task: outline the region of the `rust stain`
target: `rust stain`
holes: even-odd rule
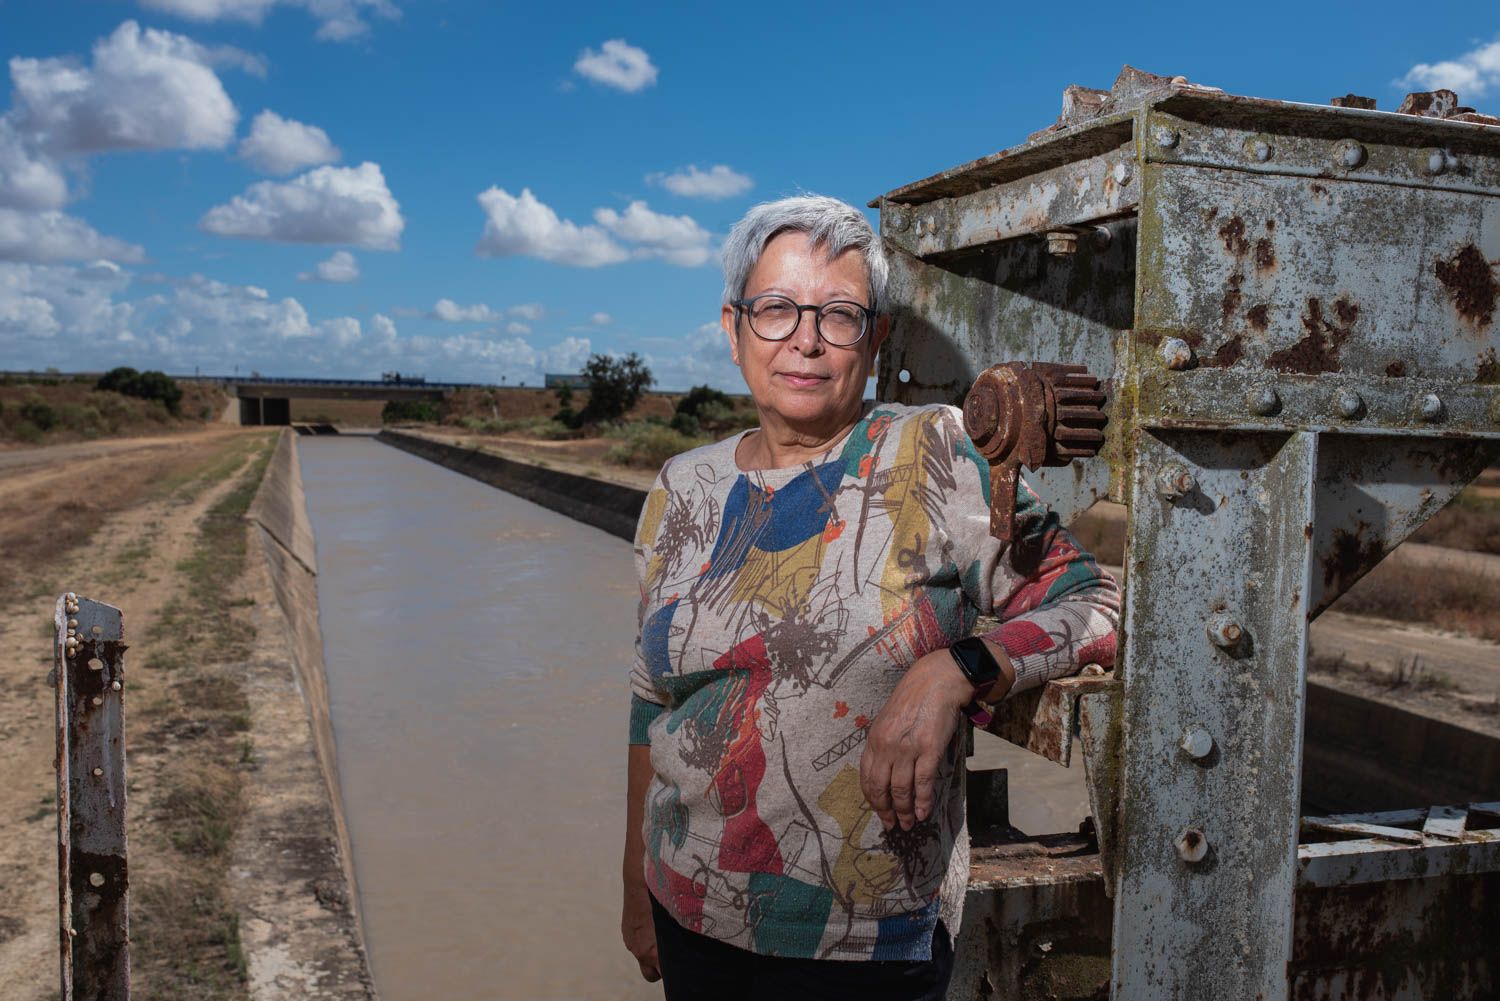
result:
[[[1236,257],[1242,257],[1248,252],[1250,245],[1245,235],[1247,229],[1244,222],[1237,214],[1224,221],[1218,229],[1218,234],[1226,249]]]
[[[1218,212],[1217,207],[1211,207],[1204,211],[1205,223],[1212,223],[1217,218]]]
[[[1385,369],[1387,377],[1400,378],[1406,376],[1406,366],[1404,361],[1398,360],[1390,363]]]
[[[1226,325],[1232,316],[1237,312],[1243,300],[1241,288],[1245,277],[1239,273],[1235,273],[1229,278],[1222,302],[1222,317]]]
[[[1500,361],[1495,348],[1491,347],[1486,354],[1480,357],[1474,382],[1483,384],[1500,384]]]
[[[1263,331],[1268,328],[1268,306],[1264,304],[1258,304],[1249,309],[1245,314],[1245,318],[1249,325],[1256,330]]]
[[[1208,367],[1229,367],[1240,361],[1244,354],[1242,335],[1237,335],[1220,346],[1213,356],[1202,363]]]
[[[1375,538],[1365,538],[1365,533],[1370,527],[1369,523],[1360,520],[1354,532],[1343,529],[1335,530],[1332,551],[1323,559],[1322,566],[1326,603],[1332,595],[1341,593],[1373,567],[1382,558],[1383,550],[1379,540]]]
[[[1321,301],[1317,298],[1309,298],[1301,319],[1306,335],[1297,343],[1270,356],[1266,361],[1269,366],[1280,371],[1313,374],[1336,372],[1340,370],[1338,352],[1351,335],[1353,325],[1359,314],[1358,306],[1346,296],[1341,296],[1333,305],[1334,318],[1325,317]]]
[[[1461,249],[1451,261],[1437,260],[1435,264],[1435,274],[1448,291],[1460,316],[1477,329],[1489,326],[1493,320],[1497,302],[1500,298],[1500,291],[1489,264],[1481,252],[1471,244]]]
[[[1255,243],[1254,260],[1257,271],[1263,273],[1274,270],[1277,264],[1273,245],[1269,239],[1261,238]]]

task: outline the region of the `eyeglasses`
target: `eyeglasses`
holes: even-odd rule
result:
[[[797,328],[803,311],[813,311],[817,334],[830,345],[845,347],[854,345],[864,336],[875,313],[873,309],[851,301],[831,301],[820,306],[800,304],[781,294],[766,293],[746,299],[732,300],[729,304],[746,312],[752,332],[763,339],[777,341],[788,339]]]

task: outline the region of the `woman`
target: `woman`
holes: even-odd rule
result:
[[[641,587],[640,628],[632,685],[623,935],[647,980],[664,977],[668,1001],[684,998],[942,998],[946,988],[968,871],[960,734],[963,713],[983,719],[983,703],[1113,657],[1118,590],[1026,489],[1018,498],[1016,553],[1033,554],[1025,567],[988,533],[988,467],[967,438],[957,408],[863,404],[864,383],[889,326],[879,311],[887,270],[878,239],[859,210],[831,198],[799,197],[756,206],[733,228],[724,248],[725,288],[721,322],[760,416],[759,428],[676,457],[663,467],[643,509],[634,550]],[[1004,623],[982,639],[968,639],[981,610]]]

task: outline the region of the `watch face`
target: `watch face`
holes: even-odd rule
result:
[[[999,665],[985,646],[983,640],[977,637],[969,637],[959,641],[950,648],[970,682],[978,687],[990,684],[999,679]]]

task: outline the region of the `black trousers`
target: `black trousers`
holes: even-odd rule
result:
[[[944,1001],[953,967],[953,947],[944,925],[937,924],[930,961],[846,961],[762,956],[685,929],[653,898],[652,905],[658,953],[666,1001]]]

